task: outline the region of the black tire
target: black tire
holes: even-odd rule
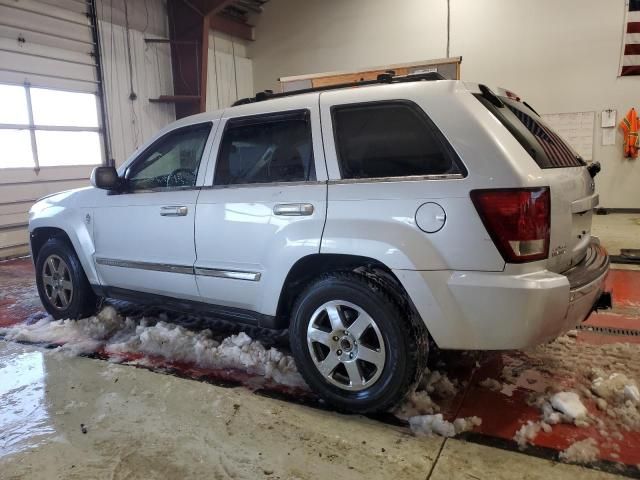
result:
[[[39,251],[36,262],[36,282],[39,295],[42,303],[47,312],[56,319],[78,319],[93,315],[97,312],[98,299],[88,281],[79,259],[72,246],[65,239],[58,237],[49,239]],[[54,295],[51,284],[45,285],[45,263],[52,259],[55,267],[60,270],[60,258],[67,267],[64,275],[57,275],[60,279],[70,283],[72,287],[71,294],[67,291],[63,293],[68,302],[63,304],[60,296]],[[47,269],[46,274],[52,273],[51,267]],[[55,297],[52,302],[51,296]]]
[[[292,310],[290,329],[290,344],[298,369],[309,386],[321,397],[340,410],[357,413],[366,413],[386,411],[396,406],[419,380],[424,369],[428,352],[428,337],[424,325],[381,283],[359,274],[340,272],[325,275],[308,286],[297,299]],[[331,306],[333,301],[344,301],[359,307],[374,321],[377,329],[375,335],[383,340],[385,353],[384,364],[377,378],[369,387],[363,379],[362,389],[355,391],[347,391],[348,386],[335,385],[337,379],[350,380],[337,370],[345,367],[349,359],[326,376],[316,365],[320,356],[327,355],[319,360],[327,360],[331,354],[339,355],[340,344],[333,328],[326,340],[332,343],[333,347],[307,343],[307,330],[313,317],[317,323],[326,305]],[[359,363],[359,372],[374,364]],[[346,329],[356,324],[345,320]],[[357,310],[351,317],[360,318]],[[373,327],[367,327],[370,334]]]

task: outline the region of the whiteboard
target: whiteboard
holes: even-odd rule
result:
[[[589,161],[593,160],[594,125],[595,121],[595,111],[588,112],[561,113],[549,114],[543,114],[542,117],[561,137],[569,143],[573,148],[585,161]]]

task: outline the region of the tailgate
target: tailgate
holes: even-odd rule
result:
[[[585,167],[543,169],[543,175],[549,183],[551,196],[551,223],[549,257],[547,261],[547,268],[552,272],[562,273],[580,262],[586,254],[591,240],[591,229],[593,209],[598,203],[598,195],[594,193],[594,182]]]
[[[591,238],[592,209],[598,204],[598,195],[594,193],[595,184],[587,169],[586,164],[572,148],[527,104],[516,95],[503,89],[497,89],[498,96],[482,85],[476,87],[469,85],[477,99],[490,110],[518,141],[540,168],[540,177],[543,183],[549,183],[551,198],[551,213],[549,255],[547,262],[548,270],[558,273],[564,272],[581,261],[586,255]]]

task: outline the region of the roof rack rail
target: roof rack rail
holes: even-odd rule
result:
[[[367,86],[370,85],[422,81],[445,80],[446,78],[437,72],[418,73],[401,76],[397,76],[394,71],[387,71],[387,72],[379,74],[375,80],[366,80],[315,87],[279,93],[274,93],[271,89],[256,93],[255,97],[250,97],[237,100],[231,106],[235,106],[264,101],[271,99],[322,91],[353,87]]]

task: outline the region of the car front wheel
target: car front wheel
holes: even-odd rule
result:
[[[36,262],[36,282],[38,291],[42,304],[50,315],[57,319],[79,319],[96,313],[97,299],[88,281],[78,258],[75,252],[68,242],[60,238],[50,238],[39,251]]]
[[[409,313],[404,311],[381,285],[361,275],[350,273],[338,273],[325,276],[312,284],[301,294],[293,308],[290,329],[290,343],[298,367],[303,377],[312,389],[331,404],[342,410],[360,413],[388,410],[401,401],[420,376],[426,356],[426,333],[424,327],[415,324]]]

